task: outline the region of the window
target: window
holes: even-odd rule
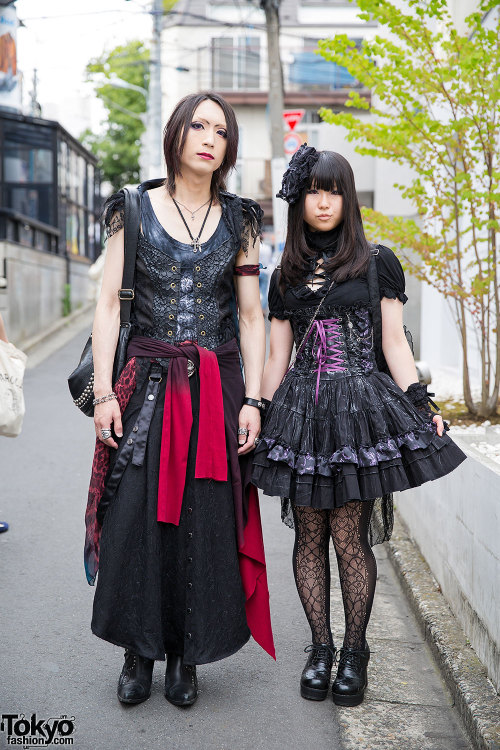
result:
[[[302,119],[300,124],[316,124],[322,122],[322,121],[317,110],[306,110],[303,118]]]
[[[229,37],[212,38],[212,88],[217,89],[233,90],[250,89],[258,89],[260,85],[260,38],[246,36],[237,38]]]
[[[296,88],[301,89],[310,88],[326,90],[337,90],[353,88],[360,88],[360,84],[345,68],[327,60],[316,53],[317,45],[317,39],[304,39],[303,51],[295,55],[289,69],[289,80],[291,84],[296,84]],[[360,46],[361,40],[355,39],[356,46]]]
[[[90,163],[87,167],[87,205],[91,212],[94,208],[94,198],[95,194],[94,183],[94,167]]]
[[[6,182],[23,183],[51,183],[53,178],[52,171],[52,151],[48,149],[33,148],[28,145],[16,143],[6,139],[4,150],[4,178]]]
[[[234,57],[233,42],[233,38],[216,38],[212,40],[212,86],[216,89],[232,89],[234,76],[233,63]]]

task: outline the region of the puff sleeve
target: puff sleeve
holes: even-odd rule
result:
[[[280,320],[287,320],[288,316],[285,314],[284,301],[279,286],[279,276],[280,272],[278,267],[273,272],[270,279],[268,294],[268,304],[269,312],[268,317],[270,321],[274,317]]]
[[[378,276],[380,294],[380,298],[386,297],[390,299],[399,299],[403,304],[407,302],[408,298],[405,293],[405,278],[401,263],[393,251],[383,245],[379,245],[379,253],[375,257]]]

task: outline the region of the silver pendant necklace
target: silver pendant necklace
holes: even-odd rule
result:
[[[191,213],[191,220],[194,221],[195,219],[195,214],[210,202],[211,199],[208,199],[206,202],[196,209],[192,210],[177,200],[177,202],[179,205],[190,213]]]
[[[197,237],[195,239],[191,232],[183,214],[177,201],[172,197],[172,199],[176,207],[187,230],[191,241],[190,242],[194,253],[199,252],[202,250],[200,238],[212,206],[212,198],[210,198],[209,203],[208,209],[205,216],[199,232]]]

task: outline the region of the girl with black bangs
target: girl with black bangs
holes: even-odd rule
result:
[[[140,184],[138,191],[119,192],[106,201],[105,218],[108,240],[103,283],[94,321],[93,338],[96,448],[86,516],[85,566],[89,583],[94,583],[99,568],[91,630],[103,639],[126,649],[116,695],[123,704],[138,704],[150,697],[154,660],[166,661],[164,696],[174,706],[192,706],[198,695],[196,666],[224,658],[238,651],[252,635],[274,657],[257,493],[250,482],[251,452],[260,429],[260,386],[265,354],[265,333],[258,282],[262,211],[256,202],[225,192],[225,178],[235,165],[239,133],[233,109],[221,96],[211,92],[185,96],[175,107],[163,132],[167,176]],[[112,385],[112,368],[120,320],[119,292],[133,296],[127,363],[117,383]],[[134,289],[121,290],[125,250],[131,238],[137,238]],[[246,373],[243,381],[239,353]]]
[[[265,494],[282,497],[282,520],[295,530],[293,566],[298,593],[311,629],[312,641],[300,682],[301,696],[315,701],[327,698],[333,662],[339,662],[332,690],[334,704],[353,707],[364,700],[370,651],[365,637],[374,595],[377,571],[371,545],[389,539],[392,529],[392,492],[416,486],[449,473],[466,457],[446,434],[442,417],[431,410],[426,386],[420,385],[401,317],[406,300],[404,272],[394,253],[383,245],[371,246],[365,238],[351,165],[339,154],[303,146],[290,161],[279,196],[289,203],[287,237],[280,266],[272,274],[269,291],[270,355],[265,367],[262,388],[266,417],[255,453],[252,480]],[[345,633],[342,649],[335,648],[330,627],[330,588],[329,543],[331,536],[336,553],[345,614]],[[294,343],[297,359],[289,365]],[[380,346],[377,333],[381,322]]]

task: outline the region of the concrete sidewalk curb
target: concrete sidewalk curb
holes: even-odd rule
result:
[[[458,624],[428,566],[396,511],[393,536],[388,544],[389,557],[399,578],[427,642],[431,649],[460,714],[471,741],[477,750],[500,750],[500,700],[492,684],[488,679],[486,670],[469,644],[464,633]]]

